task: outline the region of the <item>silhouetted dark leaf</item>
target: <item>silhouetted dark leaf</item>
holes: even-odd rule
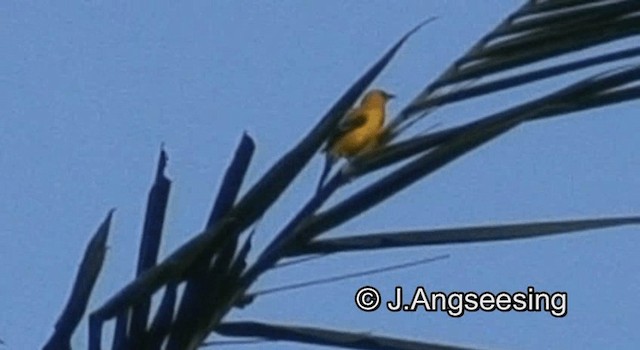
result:
[[[332,346],[349,349],[384,350],[392,349],[403,350],[469,350],[473,348],[405,340],[405,339],[377,336],[367,333],[350,332],[311,327],[279,325],[248,321],[246,322],[228,322],[222,323],[216,328],[215,332],[225,336],[246,337],[259,337],[271,340],[286,341],[327,346]]]
[[[230,239],[214,259],[212,255],[217,249],[213,246],[205,250],[197,260],[191,270],[179,307],[167,347],[169,349],[175,348],[180,349],[188,342],[194,332],[199,328],[198,324],[204,324],[208,308],[203,307],[204,302],[208,305],[214,304],[218,296],[219,283],[223,281],[236,250],[238,236]],[[211,227],[230,211],[236,200],[255,150],[255,142],[245,132],[230,164],[226,171],[205,228]]]
[[[149,193],[143,231],[139,249],[137,272],[136,277],[156,264],[162,237],[162,232],[165,220],[166,212],[171,186],[171,182],[164,174],[167,162],[167,153],[162,148],[158,163],[155,180]],[[127,335],[130,340],[128,347],[133,349],[146,348],[145,339],[149,315],[150,303],[150,297],[148,297],[137,303],[133,308],[129,325],[129,331]],[[120,317],[117,322],[121,322]]]
[[[554,77],[577,70],[639,55],[637,46],[601,54],[595,52],[586,58],[570,60],[561,64],[551,64],[545,68],[539,68],[534,65],[542,61],[640,34],[640,2],[633,0],[594,0],[592,1],[529,1],[508,17],[492,31],[484,36],[464,55],[456,61],[439,77],[425,88],[399,115],[391,124],[390,132],[396,135],[400,125],[419,113],[433,107],[519,86],[543,79]],[[498,75],[507,76],[498,79],[494,77]],[[467,86],[461,87],[462,82]],[[480,78],[483,82],[477,83]]]
[[[321,239],[310,242],[308,245],[299,247],[289,252],[290,257],[307,254],[324,254],[353,251],[386,249],[391,248],[424,246],[461,243],[473,243],[510,240],[571,233],[580,233],[591,230],[608,228],[625,225],[635,225],[640,224],[640,217],[615,217],[594,219],[538,222],[470,227],[405,231],[377,233],[330,239]]]
[[[55,331],[47,343],[43,348],[45,350],[58,350],[71,349],[70,342],[71,337],[81,320],[86,310],[90,296],[103,264],[106,253],[106,245],[109,233],[110,225],[114,210],[112,208],[107,216],[89,242],[86,249],[75,280],[70,297],[61,315],[56,323]]]
[[[164,295],[157,312],[151,325],[148,334],[148,338],[149,340],[147,344],[149,350],[160,350],[163,343],[166,337],[170,332],[173,321],[174,310],[177,297],[177,293],[178,283],[169,283],[165,289]]]

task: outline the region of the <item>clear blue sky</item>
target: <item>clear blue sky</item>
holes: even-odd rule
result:
[[[52,1],[4,1],[0,3],[0,208],[0,336],[7,349],[36,349],[46,341],[65,302],[86,242],[110,208],[117,207],[106,265],[91,302],[94,308],[132,279],[147,192],[151,184],[160,144],[164,142],[169,155],[168,175],[174,181],[162,253],[168,253],[203,227],[222,173],[244,130],[256,139],[257,149],[248,180],[253,182],[304,134],[355,79],[409,28],[433,14],[441,18],[411,39],[376,83],[400,96],[389,108],[394,113],[521,1],[368,1],[278,2],[220,1],[133,3],[129,2],[85,1],[70,5]],[[503,243],[388,251],[338,256],[274,272],[259,281],[257,289],[448,253],[452,258],[430,265],[303,290],[265,296],[245,310],[233,312],[228,319],[250,319],[328,327],[484,348],[557,349],[631,348],[640,342],[636,326],[640,289],[637,227],[628,227],[572,236]],[[334,236],[377,231],[610,215],[631,215],[639,213],[640,163],[638,102],[527,125],[474,152],[330,234]],[[353,294],[361,285],[373,285],[389,293],[395,285],[445,291],[522,291],[532,284],[537,290],[569,292],[569,316],[558,320],[545,313],[474,313],[455,320],[443,314],[362,312],[353,306]],[[539,84],[525,92],[511,93],[442,110],[415,131],[437,121],[447,126],[484,115],[562,85],[562,81]],[[268,241],[313,189],[322,165],[318,156],[274,210],[261,221],[256,239],[258,247]],[[284,343],[241,347],[249,349],[297,349],[303,347]],[[76,349],[86,348],[86,326],[84,322],[73,343]]]

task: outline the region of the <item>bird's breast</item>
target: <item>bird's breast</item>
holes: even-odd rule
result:
[[[332,153],[338,156],[344,157],[348,157],[356,155],[368,146],[371,142],[376,140],[384,122],[384,111],[372,110],[368,110],[366,113],[366,120],[364,124],[350,131],[337,140],[332,149]]]

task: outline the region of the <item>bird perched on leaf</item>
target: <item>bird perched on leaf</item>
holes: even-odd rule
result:
[[[370,91],[363,97],[359,106],[350,110],[339,123],[335,130],[329,137],[323,150],[326,154],[326,162],[318,186],[318,191],[323,186],[324,182],[334,163],[341,158],[348,159],[355,156],[372,150],[379,146],[379,137],[382,133],[386,114],[385,108],[388,101],[395,96],[382,90],[376,89]]]

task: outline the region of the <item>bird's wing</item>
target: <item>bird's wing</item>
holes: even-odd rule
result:
[[[344,135],[355,129],[359,128],[365,124],[367,120],[367,116],[364,110],[357,108],[349,111],[345,116],[339,123],[335,131],[329,136],[325,150],[330,149],[333,144]]]
[[[337,129],[341,132],[345,133],[355,129],[365,124],[367,119],[366,113],[361,109],[351,109],[339,123]]]

